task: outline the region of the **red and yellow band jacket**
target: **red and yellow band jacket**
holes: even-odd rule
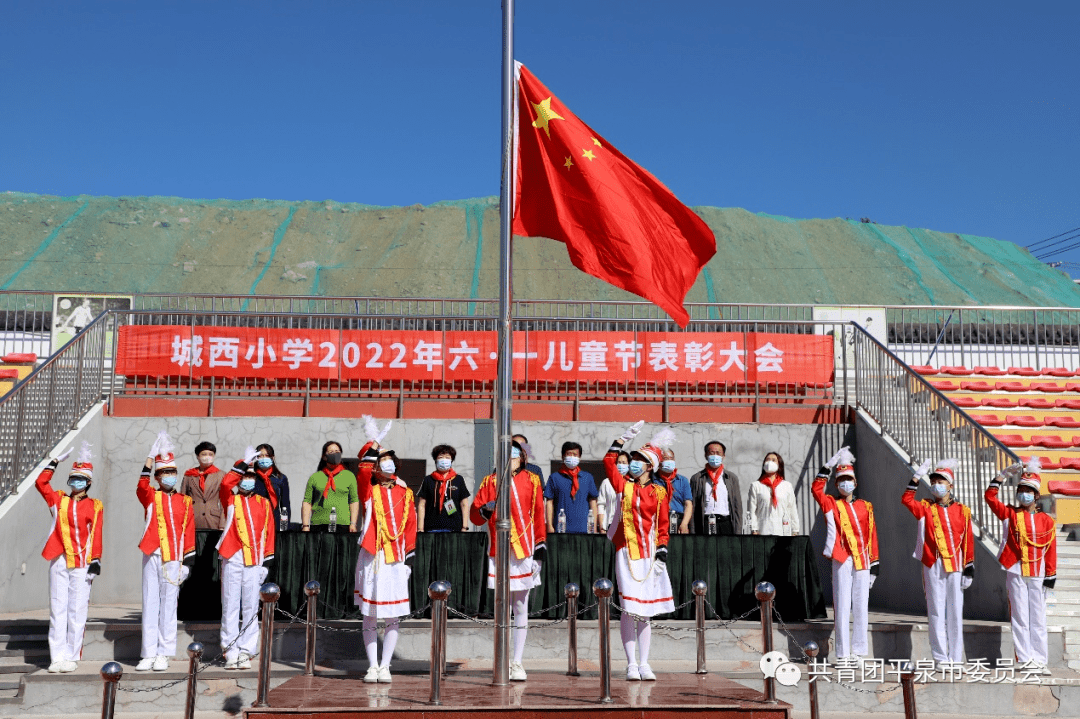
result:
[[[669,495],[662,480],[655,480],[645,485],[629,481],[617,471],[616,462],[621,447],[613,446],[604,457],[605,470],[615,492],[620,498],[620,521],[615,525],[609,525],[608,533],[617,551],[625,547],[631,560],[635,560],[652,557],[657,548],[667,546],[669,541]]]
[[[56,491],[49,485],[54,472],[52,467],[44,469],[36,481],[36,488],[46,501],[52,516],[52,526],[42,554],[45,559],[51,561],[61,556],[65,556],[68,569],[84,567],[94,560],[100,560],[102,552],[103,518],[103,505],[100,500],[87,497],[75,501],[63,491]]]
[[[1019,563],[1022,576],[1033,577],[1056,578],[1056,524],[1054,518],[1041,511],[1034,512],[1022,511],[1004,504],[999,497],[1000,484],[994,481],[985,492],[985,499],[993,512],[1003,523],[1006,540],[1000,548],[998,558],[1003,568],[1008,569]]]
[[[242,475],[235,466],[223,479],[219,491],[219,500],[226,513],[226,523],[217,546],[218,552],[223,559],[228,559],[238,552],[242,552],[245,566],[260,566],[274,557],[276,529],[273,510],[268,499],[256,494],[244,495],[233,493],[233,489],[241,482]]]
[[[522,467],[512,479],[510,490],[511,529],[510,542],[514,558],[518,560],[532,557],[538,548],[546,548],[546,521],[542,486],[539,476]],[[477,490],[474,502],[470,509],[470,520],[477,525],[488,524],[490,541],[489,556],[496,556],[496,532],[495,525],[498,520],[497,510],[489,519],[485,519],[481,511],[486,504],[496,501],[497,494],[496,475],[486,476]]]
[[[915,500],[916,488],[909,486],[902,496],[902,502],[919,521],[913,556],[927,567],[932,567],[939,556],[946,572],[962,571],[974,564],[974,541],[969,507],[951,500],[946,506],[928,499],[920,501]]]
[[[811,487],[814,498],[823,511],[826,523],[826,540],[822,555],[842,564],[850,557],[856,570],[866,570],[878,564],[879,559],[877,529],[872,504],[864,499],[837,499],[826,493],[827,476],[817,475]]]
[[[140,477],[136,494],[145,511],[146,525],[138,548],[146,555],[153,555],[157,549],[161,550],[162,562],[179,561],[183,562],[195,556],[195,521],[192,497],[173,492],[166,492],[151,486],[150,473],[147,469]]]
[[[384,551],[384,560],[388,563],[400,562],[415,554],[417,525],[414,495],[404,482],[395,476],[392,484],[373,483],[378,452],[371,449],[371,442],[360,451],[361,461],[357,475],[359,501],[364,512],[363,525],[360,529],[361,537],[358,544],[372,555],[376,555],[380,549]]]

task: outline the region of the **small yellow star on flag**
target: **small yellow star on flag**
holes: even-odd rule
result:
[[[569,168],[574,164],[572,161],[571,157],[567,156],[564,163],[564,167]]]
[[[589,159],[590,161],[596,158],[593,152],[589,150],[584,150],[583,148],[583,153],[582,157]]]
[[[533,127],[543,129],[550,139],[550,134],[549,121],[555,119],[562,120],[564,119],[550,108],[552,98],[548,97],[539,103],[531,103],[537,113],[537,117],[532,124]]]
[[[597,138],[593,137],[592,140],[595,146],[599,147],[603,147],[602,146],[600,142]]]

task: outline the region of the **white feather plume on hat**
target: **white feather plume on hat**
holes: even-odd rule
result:
[[[164,457],[167,456],[174,455],[175,446],[167,430],[161,430],[158,434],[155,445],[157,449],[157,455]]]
[[[1025,466],[1025,473],[1037,475],[1041,472],[1042,468],[1040,458],[1037,456],[1032,456]]]
[[[91,449],[92,445],[88,442],[83,440],[76,461],[78,463],[84,463],[86,464],[91,463],[93,458]]]
[[[676,436],[674,430],[669,427],[663,427],[655,433],[649,443],[653,447],[663,450],[670,450],[676,442]]]
[[[935,466],[935,469],[947,469],[955,472],[959,465],[959,460],[954,458],[946,458],[938,461]]]
[[[855,458],[848,447],[842,447],[838,453],[838,465],[853,465],[855,462]]]
[[[366,438],[369,442],[375,440],[379,433],[378,427],[373,416],[365,414],[361,416],[364,421],[364,431]]]

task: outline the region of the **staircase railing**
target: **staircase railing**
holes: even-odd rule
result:
[[[112,347],[110,313],[106,312],[96,318],[63,347],[0,398],[0,501],[17,491],[18,485],[33,468],[79,421],[93,405],[102,399],[108,349]]]
[[[914,462],[928,459],[957,458],[960,463],[953,489],[953,497],[971,508],[973,523],[978,526],[983,536],[1000,545],[1002,538],[1002,524],[990,511],[982,497],[985,489],[996,474],[1009,465],[1019,461],[1019,457],[871,335],[855,325],[856,404],[879,425],[882,433],[887,435],[909,454]],[[1013,488],[1004,488],[1003,501],[1012,501]]]

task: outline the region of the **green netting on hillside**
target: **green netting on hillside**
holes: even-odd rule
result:
[[[0,194],[0,288],[14,290],[339,296],[493,298],[498,292],[498,205],[495,197],[447,201],[426,206],[386,207],[332,201],[208,200],[167,197],[57,197],[18,193]],[[980,237],[832,219],[799,220],[731,208],[695,207],[717,235],[718,252],[688,295],[688,302],[823,304],[1080,306],[1080,291],[1065,274],[1044,265],[1013,244]],[[635,297],[581,273],[570,264],[564,245],[537,238],[516,240],[514,288],[516,299],[631,300]]]

